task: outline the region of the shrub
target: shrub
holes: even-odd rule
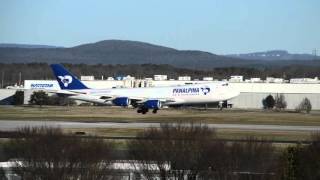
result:
[[[275,105],[275,100],[272,95],[269,95],[262,101],[264,109],[273,109],[273,108]]]
[[[289,179],[296,180],[301,179],[316,180],[320,179],[320,170],[319,172],[320,166],[320,136],[319,132],[312,135],[312,140],[310,144],[302,146],[302,145],[291,146],[287,148],[282,154],[279,163],[280,166],[277,168],[279,171],[279,179]]]
[[[35,91],[35,93],[34,91],[32,95],[31,95],[29,103],[33,105],[39,105],[41,107],[43,105],[48,105],[49,103],[49,97],[47,93],[43,91]]]
[[[22,91],[16,91],[14,95],[13,96],[13,105],[22,105],[24,102],[24,92]]]

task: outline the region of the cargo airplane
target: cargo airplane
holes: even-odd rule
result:
[[[224,82],[214,83],[198,84],[178,86],[160,87],[136,88],[123,88],[101,89],[92,89],[83,84],[76,76],[69,72],[60,64],[52,64],[51,67],[58,82],[61,89],[54,92],[56,94],[65,96],[71,99],[116,106],[128,107],[129,106],[136,108],[138,113],[146,114],[150,109],[155,114],[162,106],[190,104],[204,104],[216,102],[222,102],[238,96],[239,92],[228,86],[228,83]]]

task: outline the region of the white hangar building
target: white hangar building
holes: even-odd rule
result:
[[[295,109],[306,96],[311,102],[313,110],[320,110],[320,83],[277,83],[255,82],[229,82],[229,86],[233,87],[240,91],[240,95],[227,103],[231,104],[235,108],[246,108],[259,109],[263,108],[262,100],[269,95],[273,95],[274,97],[278,94],[283,94],[287,103],[287,109]],[[215,81],[198,81],[168,80],[153,80],[150,78],[142,80],[131,78],[130,79],[120,80],[93,80],[83,81],[85,85],[91,88],[99,88],[97,89],[109,88],[140,87],[170,86],[201,83],[217,82]],[[27,104],[29,97],[33,90],[42,89],[42,88],[49,89],[59,89],[58,81],[52,80],[26,80],[24,89],[31,89],[25,91],[25,101]]]
[[[320,84],[304,84],[282,83],[229,83],[229,85],[240,91],[240,95],[237,97],[231,100],[231,104],[236,108],[250,108],[259,109],[263,108],[262,100],[271,94],[274,98],[278,94],[283,94],[287,103],[287,109],[295,109],[306,96],[310,101],[314,110],[320,110]]]

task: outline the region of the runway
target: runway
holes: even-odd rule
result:
[[[90,128],[141,128],[156,127],[160,127],[160,123],[127,123],[105,122],[92,122],[94,123],[86,122],[81,122],[59,121],[37,121],[27,120],[23,121],[17,120],[0,120],[0,131],[12,131],[18,128],[24,127],[29,126],[27,127],[32,127],[37,126],[35,127],[46,126],[50,127],[71,128],[79,128],[83,129]],[[243,124],[208,124],[209,127],[220,129],[229,129],[252,130],[263,130],[286,131],[309,131],[311,132],[316,131],[320,131],[320,126],[295,126],[273,125],[265,125]]]

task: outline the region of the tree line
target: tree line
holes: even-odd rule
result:
[[[4,157],[16,163],[13,171],[24,179],[62,179],[84,179],[119,179],[119,172],[114,170],[113,162],[125,161],[135,168],[136,178],[142,177],[149,180],[157,178],[163,180],[171,179],[176,180],[216,179],[220,180],[259,179],[274,180],[281,179],[302,179],[315,180],[320,178],[320,133],[313,133],[311,144],[303,145],[292,145],[280,148],[275,146],[269,141],[265,141],[252,137],[248,137],[242,142],[227,142],[219,140],[215,130],[204,124],[186,123],[173,123],[171,124],[162,124],[159,128],[151,127],[137,134],[136,139],[128,140],[125,145],[126,155],[121,158],[116,156],[117,148],[115,142],[94,137],[81,137],[65,133],[60,128],[45,127],[19,128],[14,137],[2,143]]]
[[[30,105],[38,105],[41,107],[44,105],[65,106],[69,106],[76,105],[76,102],[73,100],[63,96],[59,96],[55,95],[49,96],[47,92],[41,91],[35,91],[31,94],[29,102]],[[271,95],[268,95],[267,97],[262,100],[263,109],[269,110],[282,111],[286,110],[287,106],[287,103],[283,94],[276,94],[275,98]],[[295,111],[298,112],[304,112],[309,113],[312,109],[312,105],[310,101],[307,97],[306,97],[301,100],[301,102],[296,106]],[[22,91],[16,91],[16,92],[13,96],[13,105],[22,105],[24,102],[24,92]],[[214,103],[216,104],[209,104],[214,107],[219,107],[219,103]],[[227,108],[225,103],[222,106]],[[89,104],[86,105],[90,105],[90,102]]]
[[[269,95],[265,98],[262,101],[263,108],[269,110],[283,111],[284,110],[287,108],[287,103],[283,94],[276,94],[275,98],[271,95]],[[312,109],[312,105],[310,101],[307,97],[306,97],[302,99],[300,103],[296,106],[295,111],[300,113],[301,112],[310,113],[310,112]]]
[[[192,77],[194,79],[201,79],[206,76],[212,77],[215,79],[224,79],[228,78],[232,75],[242,75],[246,78],[255,77],[259,77],[264,78],[268,76],[283,78],[287,79],[294,78],[309,77],[311,78],[320,76],[320,67],[312,66],[293,65],[282,67],[267,67],[269,66],[253,68],[255,67],[236,67],[214,68],[210,70],[197,70],[193,69],[179,68],[169,65],[142,64],[120,65],[108,65],[98,64],[94,65],[80,64],[64,64],[68,69],[78,76],[85,75],[91,75],[98,79],[102,77],[112,77],[130,75],[139,78],[143,78],[152,77],[156,74],[165,74],[169,76],[167,77],[177,79],[178,76],[183,76],[187,75]],[[40,79],[38,80],[54,79],[53,73],[52,73],[48,63],[14,63],[10,64],[0,63],[0,74],[1,80],[0,82],[2,87],[21,83],[25,80]]]

